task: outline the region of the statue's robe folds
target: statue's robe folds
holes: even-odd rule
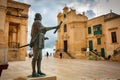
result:
[[[39,20],[38,20],[34,21],[34,22],[32,26],[31,35],[31,39],[30,43],[32,43],[33,50],[39,51],[37,50],[42,49],[44,48],[44,43],[45,37],[44,36],[47,31],[57,28],[57,26],[53,27],[44,27]]]
[[[39,51],[37,50],[44,48],[44,33],[42,33],[42,29],[43,27],[40,21],[38,20],[34,21],[34,22],[32,26],[31,35],[31,39],[30,43],[32,43],[33,50]]]

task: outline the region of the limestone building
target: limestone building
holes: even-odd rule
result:
[[[76,14],[76,11],[74,9],[70,9],[69,11],[68,7],[64,7],[63,9],[63,13],[59,13],[58,16],[58,22],[63,21],[63,24],[62,24],[60,29],[58,31],[58,40],[56,42],[56,50],[57,52],[55,56],[58,57],[59,55],[59,53],[63,53],[63,56],[67,58],[69,57],[65,54],[67,53],[69,56],[76,57],[78,55],[85,56],[85,55],[81,53],[83,53],[81,49],[83,49],[87,47],[86,38],[86,33],[87,19],[88,21],[87,15],[86,17],[84,13],[82,14]]]
[[[85,54],[85,50],[86,51],[88,47],[90,51],[94,51],[93,50],[97,52],[97,54],[101,55],[102,57],[106,58],[110,55],[113,55],[114,51],[114,50],[119,49],[119,52],[120,52],[119,46],[120,48],[120,33],[119,35],[120,29],[120,15],[116,14],[112,12],[111,12],[107,14],[96,17],[88,20],[87,15],[86,17],[84,13],[82,14],[76,14],[75,10],[71,9],[70,11],[67,6],[63,8],[63,13],[59,13],[58,16],[58,22],[62,21],[64,22],[61,27],[58,31],[58,38],[56,42],[56,52],[55,57],[59,57],[59,55],[61,52],[66,59],[67,56],[67,59],[69,54],[74,57],[76,58],[80,58],[86,56]],[[66,55],[65,53],[70,53]]]
[[[97,50],[98,54],[105,58],[106,58],[110,55],[112,56],[114,52],[114,50],[117,50],[115,49],[120,47],[120,37],[119,33],[120,29],[120,15],[116,14],[112,12],[109,13],[104,15],[101,15],[101,16],[88,20],[87,25],[87,31],[86,29],[87,34],[86,39],[87,37],[87,47],[89,47],[91,51],[92,50]]]
[[[28,4],[18,2],[10,0],[0,0],[0,20],[1,18],[0,25],[0,39],[1,37],[0,42],[0,57],[1,55],[0,60],[2,63],[4,56],[7,56],[7,59],[10,61],[21,60],[25,60],[25,59],[27,52],[26,48],[24,48],[18,49],[19,46],[27,44],[27,32],[28,24],[27,26],[28,22],[28,13],[30,5]],[[5,55],[3,54],[8,53]]]

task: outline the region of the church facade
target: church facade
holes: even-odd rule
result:
[[[18,48],[19,46],[27,44],[27,39],[28,17],[28,13],[30,5],[28,4],[18,2],[10,0],[1,0],[0,3],[0,20],[1,18],[0,25],[0,38],[1,36],[0,43],[0,60],[1,62],[6,61],[2,58],[6,57],[8,60],[8,61],[25,60],[26,55],[27,53],[27,49],[25,48],[18,49],[20,48]]]
[[[63,23],[61,27],[58,31],[58,40],[56,42],[56,48],[57,52],[56,54],[60,52],[62,52],[70,54],[72,56],[74,56],[78,54],[83,53],[81,50],[81,48],[86,48],[87,43],[86,42],[86,24],[88,19],[87,16],[86,17],[84,13],[82,14],[77,14],[76,16],[76,11],[72,9],[69,11],[68,7],[64,7],[63,11],[64,11],[63,13],[59,13],[58,16],[58,22],[63,21]]]
[[[63,9],[63,13],[59,13],[58,16],[58,22],[63,21],[63,23],[61,27],[58,31],[58,37],[56,43],[56,52],[55,57],[59,57],[59,54],[62,53],[64,58],[69,58],[69,57],[66,53],[76,58],[85,58],[86,56],[86,52],[87,50],[91,51],[93,50],[97,51],[98,54],[105,58],[106,58],[110,55],[113,55],[113,53],[115,49],[120,47],[120,36],[118,32],[120,31],[120,17],[119,15],[112,12],[111,12],[107,14],[103,15],[90,19],[89,20],[83,11],[83,14],[76,14],[76,11],[73,9],[68,10],[70,9],[68,7],[64,7]]]

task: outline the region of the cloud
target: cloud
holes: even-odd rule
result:
[[[50,40],[46,40],[45,43],[45,47],[48,48],[54,48],[52,47],[56,44],[55,43],[57,36],[58,35],[53,33],[54,31],[53,29],[52,31],[48,31],[46,34],[46,37],[50,38],[48,39]]]
[[[30,43],[31,36],[31,32],[32,24],[34,20],[34,16],[36,12],[31,9],[29,9],[28,18],[28,43]]]
[[[48,12],[48,11],[45,7],[43,10],[43,14],[49,13]]]
[[[95,14],[93,10],[87,10],[85,13],[88,18],[90,19],[94,17],[95,17],[96,14]]]
[[[109,0],[106,0],[106,2],[109,2]]]
[[[110,12],[111,9],[114,10],[112,11],[118,14],[120,14],[120,5],[119,7],[120,0],[97,0],[96,4],[93,9],[93,10],[96,14],[96,16],[102,15]]]

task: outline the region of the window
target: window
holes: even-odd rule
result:
[[[116,32],[111,32],[112,43],[116,43],[117,41]]]
[[[88,34],[91,34],[91,27],[88,27]]]
[[[66,18],[66,14],[64,14],[64,18]]]
[[[100,45],[101,43],[101,38],[97,38],[97,44]]]
[[[64,28],[64,32],[67,32],[67,25],[65,23]]]
[[[93,26],[94,34],[95,35],[102,34],[102,25],[100,24]]]

